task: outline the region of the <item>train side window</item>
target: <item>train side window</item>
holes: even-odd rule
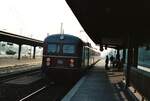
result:
[[[63,54],[74,54],[75,52],[75,45],[63,45]]]

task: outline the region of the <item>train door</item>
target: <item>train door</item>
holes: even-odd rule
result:
[[[88,47],[87,51],[87,55],[88,61],[87,62],[88,66],[90,66],[89,62],[90,56],[90,49]]]
[[[89,48],[85,47],[84,48],[84,62],[86,68],[89,64]]]
[[[82,50],[82,63],[81,67],[83,68],[85,65],[85,47],[83,47]]]
[[[87,65],[87,50],[85,46],[85,50],[84,54],[85,58],[84,57],[85,64],[85,68]]]
[[[89,59],[90,57],[89,52],[89,48],[87,47],[85,47],[85,65],[86,67],[89,66]]]

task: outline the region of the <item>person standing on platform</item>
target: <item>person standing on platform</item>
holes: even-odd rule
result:
[[[114,68],[114,59],[113,55],[111,55],[110,60],[110,67]]]
[[[109,59],[107,54],[105,62],[105,69],[108,70],[109,68],[108,67]]]

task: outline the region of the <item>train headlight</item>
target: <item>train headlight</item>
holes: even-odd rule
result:
[[[47,58],[46,61],[49,62],[52,60],[49,58]]]
[[[49,66],[50,66],[50,63],[51,59],[50,58],[46,58],[46,65]]]
[[[69,62],[70,60],[70,67],[74,67],[74,61],[75,63],[74,59],[70,59]]]

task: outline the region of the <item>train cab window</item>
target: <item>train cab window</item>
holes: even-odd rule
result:
[[[48,44],[48,54],[55,54],[59,53],[60,49],[60,46],[56,44]]]
[[[63,45],[63,54],[74,54],[75,52],[75,45]]]

